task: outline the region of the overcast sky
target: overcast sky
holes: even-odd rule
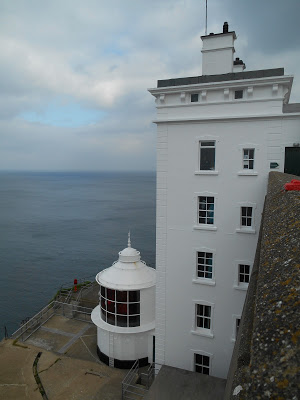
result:
[[[0,0],[0,170],[155,170],[155,149],[156,127],[152,122],[156,112],[153,98],[146,89],[156,86],[157,79],[201,75],[201,36],[205,31],[205,0],[53,0],[49,1],[33,0]],[[287,75],[294,75],[294,85],[290,102],[300,102],[300,40],[299,30],[300,0],[208,0],[208,32],[221,32],[224,21],[228,21],[230,30],[235,30],[239,40],[235,42],[236,53],[246,64],[247,70],[284,67]]]

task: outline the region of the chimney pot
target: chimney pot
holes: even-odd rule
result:
[[[229,27],[228,22],[224,22],[223,27],[223,33],[228,33],[229,29]]]

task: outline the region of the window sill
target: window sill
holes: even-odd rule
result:
[[[247,291],[248,287],[248,285],[246,286],[238,285],[234,285],[234,289],[245,291]]]
[[[254,234],[256,233],[255,229],[249,229],[241,228],[237,228],[236,231],[238,233]]]
[[[205,230],[216,231],[217,229],[218,228],[214,225],[206,225],[202,224],[204,225],[194,225],[193,229],[196,230]]]
[[[243,169],[242,171],[238,171],[238,173],[236,173],[240,176],[257,176],[258,174],[258,172],[256,171],[245,170],[245,172]]]
[[[220,173],[216,170],[197,170],[196,172],[195,170],[195,175],[217,175]]]
[[[200,330],[201,329],[197,330],[191,330],[191,332],[192,334],[206,337],[210,338],[214,338],[214,334],[210,331],[206,332],[204,330]]]
[[[194,278],[192,282],[198,284],[208,285],[211,286],[215,286],[215,280],[210,279]]]

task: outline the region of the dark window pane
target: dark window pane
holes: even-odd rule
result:
[[[123,316],[117,315],[117,326],[126,327],[127,327],[127,316]]]
[[[208,317],[210,317],[211,313],[211,307],[207,306],[206,305],[204,311],[205,311],[204,315]]]
[[[196,365],[195,366],[195,371],[199,373],[202,373],[202,366]]]
[[[140,291],[129,291],[129,302],[136,302],[140,301]]]
[[[115,302],[113,302],[109,300],[107,300],[107,311],[112,312],[110,313],[115,313]]]
[[[101,298],[101,307],[104,309],[106,309],[106,300],[103,298]]]
[[[106,311],[101,308],[101,317],[105,322],[106,320]]]
[[[249,163],[249,169],[253,169],[254,168],[254,164],[253,160],[250,160]]]
[[[113,325],[115,325],[115,315],[110,313],[107,313],[107,323]]]
[[[106,288],[103,286],[101,286],[101,296],[106,297],[105,290]]]
[[[203,372],[201,373],[208,375],[209,375],[209,368],[203,367]]]
[[[140,312],[140,303],[133,303],[129,305],[129,313],[130,315],[135,314],[139,314]]]
[[[208,319],[204,319],[204,328],[206,329],[210,329],[210,320]]]
[[[213,147],[215,146],[215,142],[213,141],[201,141],[201,147]]]
[[[203,365],[208,366],[209,366],[209,357],[207,356],[203,356]]]
[[[129,326],[131,327],[140,326],[140,316],[138,315],[136,316],[130,316],[129,319]]]
[[[202,364],[202,356],[198,354],[195,354],[195,362],[198,364]]]
[[[127,291],[116,291],[116,298],[118,302],[127,302]]]
[[[127,304],[121,303],[117,303],[117,314],[120,314],[127,315]]]
[[[201,148],[200,153],[200,170],[214,170],[215,168],[215,148]]]
[[[199,93],[195,94],[191,94],[191,102],[198,102],[198,96],[199,98],[198,94]]]
[[[111,300],[115,300],[115,290],[107,288],[107,298]]]
[[[235,99],[239,99],[243,98],[243,90],[236,90],[235,93]]]

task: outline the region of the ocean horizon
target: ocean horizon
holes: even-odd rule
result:
[[[132,246],[141,252],[141,257],[150,267],[155,267],[155,223],[156,175],[155,171],[109,171],[105,172],[87,171],[0,171],[0,271],[2,278],[0,282],[0,338],[4,337],[4,325],[10,334],[19,327],[22,320],[33,315],[46,305],[61,286],[71,284],[75,278],[93,280],[98,272],[110,266],[118,257],[118,252],[127,246],[127,234],[130,229]]]

